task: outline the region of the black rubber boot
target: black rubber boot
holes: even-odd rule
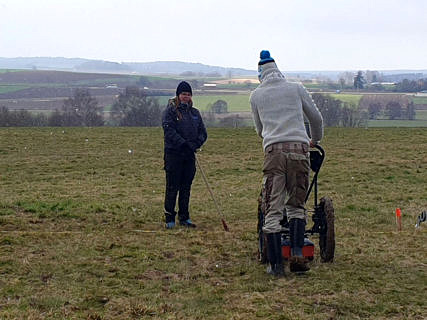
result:
[[[303,257],[302,251],[304,244],[305,224],[305,220],[295,218],[290,220],[289,224],[290,234],[291,249],[290,266],[290,272],[305,272],[310,269],[307,263],[307,260]]]
[[[278,277],[284,277],[284,269],[282,252],[281,239],[281,233],[270,233],[266,234],[267,238],[267,251],[268,259],[270,264],[267,269],[267,273],[271,274]]]

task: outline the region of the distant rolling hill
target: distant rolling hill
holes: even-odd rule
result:
[[[30,57],[0,58],[0,69],[52,70],[97,73],[127,74],[148,75],[152,75],[196,77],[239,77],[256,76],[257,71],[238,68],[229,68],[188,62],[172,61],[140,62],[123,62],[121,63],[101,60],[77,58],[51,57]],[[290,71],[282,70],[288,77],[302,80],[315,78],[322,79],[328,79],[334,81],[338,80],[343,71],[332,70],[314,71]],[[378,70],[382,75],[384,81],[398,82],[405,78],[406,79],[415,80],[427,77],[427,70]],[[347,70],[351,72],[357,72],[357,70]]]
[[[206,65],[199,63],[193,63],[174,61],[140,62],[126,62],[120,63],[100,60],[96,60],[76,58],[50,57],[19,57],[17,58],[0,58],[0,69],[31,69],[48,70],[71,71],[85,72],[106,73],[144,74],[159,75],[161,74],[176,75],[182,74],[199,76],[202,75],[207,76],[255,76],[257,71],[238,68],[227,68],[223,67]]]

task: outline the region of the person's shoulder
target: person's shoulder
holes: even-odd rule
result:
[[[202,114],[200,112],[196,107],[192,106],[191,107],[192,113],[200,116]]]
[[[168,99],[167,108],[174,107],[176,107],[176,99],[175,97],[173,98]]]
[[[174,103],[173,99],[169,99],[168,104],[167,104],[165,109],[163,111],[164,114],[175,114],[176,112],[175,101]]]
[[[259,86],[256,88],[252,91],[251,90],[250,97],[250,101],[253,101],[260,93],[263,89],[261,86]]]
[[[168,102],[166,106],[165,111],[175,111],[176,109],[176,103],[175,98],[170,98],[168,101]]]
[[[292,88],[294,90],[299,92],[306,91],[306,89],[302,83],[301,82],[293,81],[287,81],[286,84],[288,88]]]
[[[291,83],[296,87],[299,89],[301,89],[306,90],[305,85],[304,87],[303,83],[298,81],[299,82],[288,82]]]
[[[283,84],[289,87],[297,88],[301,86],[302,86],[301,82],[297,81],[290,81],[286,79],[283,80],[285,81],[282,81]]]

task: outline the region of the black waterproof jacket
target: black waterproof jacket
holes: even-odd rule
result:
[[[199,111],[191,105],[181,104],[177,108],[175,104],[176,99],[170,99],[167,108],[164,110],[162,118],[162,125],[164,132],[164,147],[165,153],[170,153],[179,155],[188,156],[189,150],[193,152],[193,157],[195,151],[203,145],[207,138],[207,132]]]

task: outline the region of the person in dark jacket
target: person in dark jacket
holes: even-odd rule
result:
[[[179,224],[188,227],[197,227],[190,219],[189,212],[189,205],[191,186],[196,172],[195,159],[195,153],[205,142],[207,138],[207,134],[206,129],[199,111],[193,107],[192,98],[192,88],[187,82],[183,81],[178,86],[176,90],[176,97],[169,100],[168,105],[163,114],[162,121],[162,125],[164,132],[164,169],[166,173],[166,181],[165,204],[164,203],[166,228],[170,229],[175,227],[175,217],[177,214],[175,210],[176,200],[178,195],[178,209]]]

